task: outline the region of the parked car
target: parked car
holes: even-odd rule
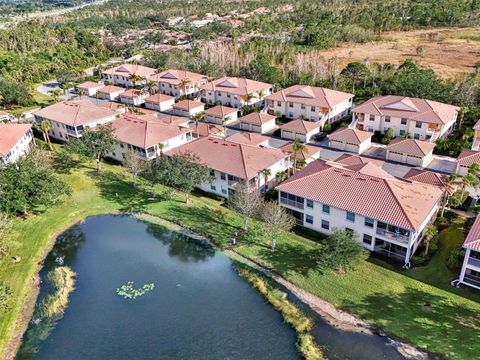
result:
[[[317,134],[315,134],[312,138],[312,139],[314,142],[318,142],[322,141],[327,138],[327,134],[326,134],[322,132],[321,132]]]

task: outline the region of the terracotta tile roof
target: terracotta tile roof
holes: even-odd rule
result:
[[[260,134],[248,132],[239,132],[226,138],[225,140],[233,142],[240,144],[244,144],[249,145],[258,146],[264,143],[270,139],[266,136]]]
[[[77,87],[75,88],[88,89],[92,89],[104,87],[104,85],[100,83],[89,81],[79,84],[75,86]]]
[[[335,162],[346,166],[353,165],[365,164],[371,162],[377,166],[380,167],[384,164],[384,161],[365,157],[357,155],[349,154],[344,154],[334,160],[336,161]]]
[[[388,95],[390,96],[378,96],[373,98],[354,108],[354,112],[378,115],[386,115],[396,117],[402,117],[413,120],[436,124],[446,124],[459,111],[458,107],[451,105],[423,99]]]
[[[251,113],[246,115],[240,118],[239,119],[240,122],[248,123],[260,126],[268,122],[276,119],[275,115],[271,115],[266,113],[253,112]]]
[[[242,96],[245,96],[247,94],[256,94],[262,90],[266,91],[274,85],[258,81],[243,78],[235,77],[224,77],[217,80],[208,83],[202,86],[201,89],[207,91],[216,91],[225,92]]]
[[[24,135],[33,127],[29,124],[0,124],[0,156],[6,156]]]
[[[478,120],[473,127],[473,130],[480,130],[480,120]]]
[[[187,111],[200,107],[204,107],[205,104],[201,102],[189,100],[183,100],[176,103],[171,106],[175,109],[187,110]]]
[[[152,103],[159,104],[166,101],[170,101],[175,99],[175,97],[159,93],[156,93],[146,98],[145,101],[146,102]]]
[[[319,132],[320,128],[320,125],[314,122],[306,121],[300,119],[296,119],[289,122],[279,127],[283,130],[291,131],[300,134],[306,134],[312,131],[318,130]]]
[[[445,176],[437,173],[416,168],[412,168],[402,177],[405,179],[419,182],[439,187],[444,190],[446,190],[450,193],[453,194],[456,189],[445,181]]]
[[[98,90],[98,92],[106,94],[110,94],[114,93],[123,92],[125,91],[125,88],[113,85],[108,85]]]
[[[123,64],[118,66],[105,70],[101,73],[105,74],[114,75],[118,75],[127,77],[131,74],[135,74],[144,77],[148,77],[156,73],[158,71],[155,69],[135,64]]]
[[[201,162],[210,168],[246,180],[252,180],[262,170],[271,166],[288,157],[285,153],[277,149],[239,144],[224,140],[212,137],[203,137],[191,142],[171,150],[167,152],[168,155],[181,154],[179,153],[190,152],[198,156]]]
[[[198,130],[198,135],[202,137],[211,136],[222,137],[223,139],[224,133],[224,129],[222,126],[214,124],[204,123],[199,123],[198,125],[197,132]]]
[[[462,150],[462,151],[458,156],[456,162],[460,165],[465,166],[469,166],[475,163],[480,164],[480,151],[470,150]]]
[[[277,186],[278,190],[293,194],[341,209],[349,211],[410,230],[418,230],[429,214],[442,198],[443,192],[437,187],[421,183],[404,181],[396,178],[383,178],[362,173],[356,170],[346,168],[339,164],[316,160],[281,184]],[[375,166],[370,163],[364,166]]]
[[[168,83],[174,85],[179,85],[183,79],[189,80],[189,85],[199,85],[204,83],[208,81],[208,77],[204,75],[198,73],[182,70],[177,70],[173,69],[171,70],[167,70],[153,75],[149,77],[149,80],[159,82],[163,82]]]
[[[107,101],[100,105],[100,107],[101,107],[113,110],[122,113],[126,111],[126,106],[123,104],[118,103],[110,101]]]
[[[413,139],[399,137],[395,137],[386,147],[387,151],[391,151],[419,157],[423,157],[428,155],[432,152],[435,147],[435,143],[431,143]]]
[[[190,122],[191,120],[187,118],[183,117],[176,116],[170,115],[159,115],[161,116],[157,116],[157,120],[167,124],[179,126],[184,126]]]
[[[129,98],[135,98],[144,96],[148,95],[146,94],[140,90],[134,89],[129,89],[120,94],[120,97]]]
[[[238,109],[233,108],[220,105],[218,105],[205,110],[205,115],[207,115],[219,118],[224,118],[230,115],[238,112]]]
[[[104,107],[97,106],[87,100],[81,100],[77,101],[63,101],[46,107],[37,111],[33,112],[34,115],[68,125],[73,126],[84,125],[88,125],[89,123],[108,118],[114,119],[117,114],[117,112]]]
[[[266,99],[272,101],[277,101],[298,103],[330,109],[346,100],[354,97],[354,95],[352,94],[325,88],[305,85],[295,85],[288,88],[267,96]]]
[[[477,251],[480,251],[480,216],[477,216],[465,240],[463,244],[464,247],[467,248]]]
[[[350,128],[341,128],[328,135],[329,140],[340,142],[343,142],[351,144],[359,145],[373,136],[373,133]]]
[[[308,145],[304,145],[304,150],[295,153],[293,149],[293,142],[290,142],[280,147],[281,150],[289,154],[293,157],[296,157],[297,160],[307,160],[313,157],[321,152],[321,148],[314,146]]]
[[[131,115],[125,115],[110,124],[114,132],[114,137],[119,141],[139,147],[143,149],[147,149],[153,146],[185,133],[192,132],[191,129],[183,127],[165,124],[161,122],[153,120],[147,120]]]

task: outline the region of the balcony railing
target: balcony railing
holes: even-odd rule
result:
[[[382,229],[377,228],[377,229],[376,233],[384,237],[398,242],[407,243],[409,242],[409,236],[397,233]]]
[[[468,260],[468,265],[473,266],[479,268],[480,268],[480,259],[478,259],[470,257]]]
[[[293,207],[301,209],[304,209],[304,203],[301,203],[294,200],[292,200],[285,198],[280,198],[280,202],[283,204]]]
[[[381,254],[395,259],[398,260],[404,261],[405,259],[406,253],[400,252],[396,252],[379,246],[375,246],[373,251]]]

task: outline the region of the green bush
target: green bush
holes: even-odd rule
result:
[[[459,244],[453,249],[446,260],[446,265],[449,269],[454,270],[460,268],[462,264],[465,252],[461,244]]]

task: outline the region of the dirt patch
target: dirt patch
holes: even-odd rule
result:
[[[362,44],[346,44],[332,49],[320,50],[319,54],[327,60],[336,58],[338,66],[341,69],[349,63],[354,61],[367,62],[392,63],[397,64],[407,59],[413,59],[420,65],[432,68],[440,75],[445,78],[463,74],[473,72],[476,63],[480,61],[480,28],[440,28],[428,30],[418,30],[403,32],[387,32],[382,35],[379,41]]]

